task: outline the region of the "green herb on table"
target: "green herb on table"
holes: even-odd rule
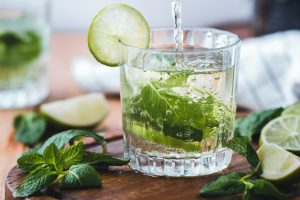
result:
[[[101,178],[96,169],[102,167],[124,165],[130,161],[117,158],[114,158],[109,155],[102,153],[89,152],[85,150],[82,142],[71,145],[70,142],[80,140],[84,137],[92,137],[101,145],[105,145],[105,143],[102,136],[86,131],[69,130],[53,136],[38,148],[30,150],[22,155],[17,161],[19,168],[29,173],[24,180],[16,189],[14,193],[14,197],[28,197],[41,190],[52,186],[53,185],[58,184],[60,189],[70,189],[85,188],[102,187]],[[68,148],[65,147],[69,144]]]
[[[248,174],[233,172],[226,175],[220,177],[216,180],[203,186],[199,191],[199,195],[205,197],[219,197],[238,194],[243,194],[243,200],[255,200],[262,197],[271,197],[280,200],[289,199],[289,195],[281,192],[270,182],[267,180],[259,178],[259,176],[262,172],[259,160],[255,150],[253,148],[247,138],[243,137],[235,137],[227,143],[227,146],[246,158],[251,168],[251,172]]]
[[[43,136],[46,129],[47,124],[46,120],[43,115],[33,112],[29,112],[17,116],[14,120],[14,127],[16,131],[16,135],[15,138],[16,140],[25,144],[29,146],[32,146],[38,142],[42,137]]]
[[[255,136],[259,135],[263,127],[269,122],[273,119],[281,115],[281,114],[284,109],[280,107],[281,108],[270,109],[257,112],[254,112],[248,115],[247,117],[237,120],[234,133],[235,133],[235,136],[240,136],[249,138],[251,141],[254,136]]]

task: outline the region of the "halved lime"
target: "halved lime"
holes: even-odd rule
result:
[[[135,9],[127,5],[123,4],[113,4],[102,9],[96,16],[90,26],[88,37],[88,45],[91,52],[97,60],[101,63],[105,65],[112,66],[119,66],[123,61],[124,50],[126,53],[126,48],[122,48],[124,44],[130,46],[141,48],[148,48],[150,39],[150,30],[147,22],[141,13]]]
[[[282,113],[283,116],[290,115],[295,115],[300,116],[300,102],[298,102],[292,105],[287,107]]]
[[[294,153],[300,152],[300,116],[288,115],[286,116],[282,116],[274,119],[267,124],[262,130],[260,138],[260,145],[265,144],[275,144],[289,151],[296,152]]]
[[[108,112],[108,108],[107,103],[105,97],[101,94],[92,93],[87,95],[75,97],[63,100],[53,102],[49,103],[43,104],[40,109],[42,114],[43,114],[52,122],[56,125],[64,127],[75,128],[79,128],[92,127],[96,125],[103,120]]]
[[[266,179],[279,184],[289,184],[296,183],[300,181],[300,158],[293,154],[276,145],[272,144],[264,144],[258,149],[257,153],[262,165],[263,172],[261,176]]]
[[[201,143],[199,142],[189,142],[178,139],[168,136],[167,136],[160,132],[154,130],[148,127],[147,128],[143,126],[138,123],[133,123],[128,127],[127,131],[131,132],[136,135],[145,139],[151,142],[162,145],[167,148],[176,148],[181,149],[187,152],[197,152],[201,151]]]

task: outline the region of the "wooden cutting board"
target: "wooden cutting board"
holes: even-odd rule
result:
[[[247,163],[244,158],[238,155],[234,155],[230,166],[225,170],[219,173],[209,176],[190,178],[176,178],[156,177],[152,177],[137,173],[132,170],[127,166],[110,168],[109,171],[105,171],[101,173],[103,187],[96,189],[73,190],[61,191],[49,191],[35,195],[34,197],[26,198],[29,200],[60,199],[79,199],[86,200],[90,199],[103,200],[159,200],[191,200],[208,199],[206,198],[198,197],[198,191],[204,184],[214,180],[221,175],[225,174],[232,171],[236,171],[247,172],[249,169]],[[25,176],[24,172],[23,172],[15,166],[9,173],[6,182],[6,187],[5,196],[7,200],[13,199],[12,194],[15,189],[21,182]],[[121,140],[109,142],[108,149],[111,155],[118,156],[122,155],[123,145]],[[300,184],[299,184],[293,188],[293,199],[300,199]],[[240,199],[240,196],[230,196],[232,197],[218,198],[223,200]],[[89,147],[89,149],[94,150],[98,147]]]

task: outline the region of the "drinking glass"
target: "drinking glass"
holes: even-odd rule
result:
[[[229,32],[213,29],[192,29],[184,31],[184,42],[183,49],[176,50],[173,35],[173,29],[154,29],[151,33],[150,49],[146,49],[124,46],[123,56],[124,62],[120,68],[121,78],[121,92],[125,156],[130,159],[130,166],[135,170],[151,176],[198,176],[211,174],[226,168],[231,161],[232,151],[225,147],[225,143],[233,137],[233,129],[236,107],[236,71],[239,55],[240,40],[237,36]]]
[[[50,30],[48,20],[48,12],[49,6],[47,0],[1,0],[0,5],[0,108],[6,109],[15,108],[19,108],[36,105],[46,98],[49,92],[46,76],[46,70],[48,59],[48,50]]]

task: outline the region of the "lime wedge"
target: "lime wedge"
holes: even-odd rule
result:
[[[258,149],[257,153],[262,165],[263,172],[261,176],[266,179],[279,184],[289,184],[296,183],[300,181],[300,158],[293,154],[276,145],[272,144],[264,144]]]
[[[295,115],[300,116],[300,102],[298,102],[294,104],[290,106],[289,106],[283,111],[282,115],[286,116],[287,115]]]
[[[78,128],[83,128],[92,127],[98,124],[104,119],[108,112],[108,108],[106,100],[104,96],[101,94],[92,93],[94,94],[87,94],[89,95],[80,96],[54,102],[48,103],[41,105],[41,113],[45,115],[53,124],[61,127]]]
[[[294,153],[300,152],[300,116],[288,115],[286,116],[282,116],[274,119],[267,124],[262,130],[260,138],[260,145],[265,144],[275,144],[289,151],[296,152]]]
[[[123,56],[125,51],[124,44],[130,46],[141,48],[148,48],[150,39],[150,30],[147,22],[141,13],[129,6],[124,4],[113,4],[102,9],[96,16],[90,26],[88,37],[88,45],[91,52],[96,59],[101,63],[108,66],[116,66],[120,65],[123,61]]]
[[[201,151],[201,143],[199,142],[188,142],[168,136],[167,136],[160,132],[158,132],[150,128],[147,128],[137,123],[133,123],[128,127],[127,131],[132,133],[149,141],[154,143],[163,145],[164,147],[171,148],[176,148],[181,149],[187,152],[197,152]]]

